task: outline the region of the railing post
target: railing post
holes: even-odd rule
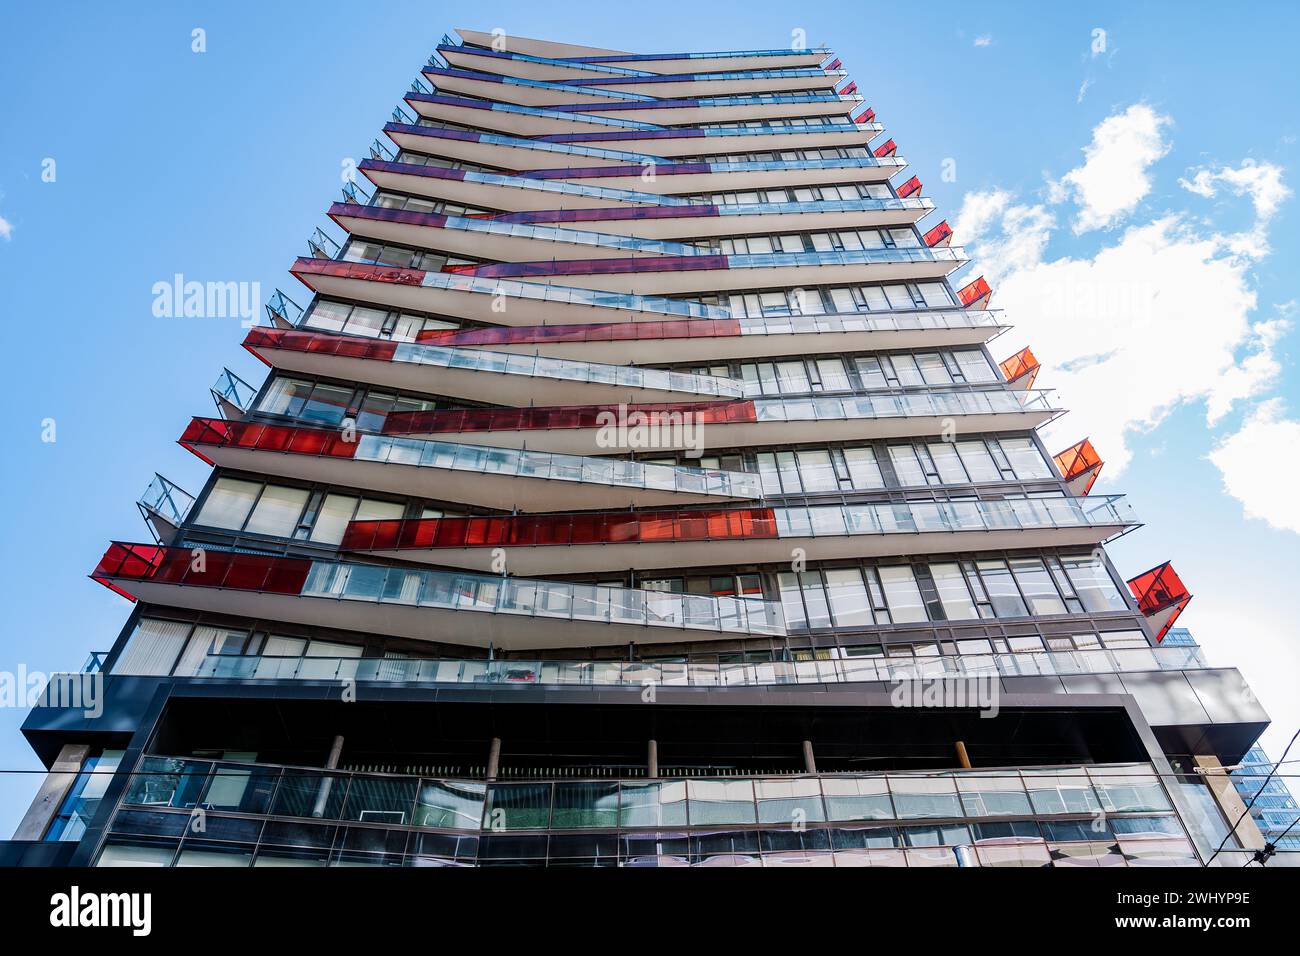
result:
[[[312,812],[313,818],[320,818],[324,816],[333,784],[333,777],[325,776],[322,780]],[[345,739],[340,735],[335,735],[326,763],[326,770],[333,770],[337,768]]]

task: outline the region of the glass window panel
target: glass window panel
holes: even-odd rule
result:
[[[713,780],[691,779],[686,781],[690,822],[692,826],[719,824],[751,824],[757,822],[752,781],[747,779],[737,780],[729,779]]]
[[[1032,614],[1039,615],[1064,614],[1066,610],[1064,603],[1060,597],[1049,573],[1040,558],[1012,558],[1010,562],[1011,569],[1029,605]]]
[[[259,483],[223,477],[215,482],[196,521],[198,524],[239,530],[242,527],[261,488]]]
[[[261,495],[244,529],[250,532],[285,537],[292,536],[309,496],[308,490],[268,484]]]
[[[836,627],[865,626],[874,623],[870,597],[862,577],[860,569],[854,568],[828,569],[824,572],[827,592]]]
[[[838,821],[894,819],[894,811],[886,778],[882,777],[827,777],[822,780],[828,819]]]
[[[571,829],[593,827],[617,827],[619,815],[619,791],[617,783],[578,782],[572,783],[563,782],[555,784],[554,805],[551,827],[558,829]]]
[[[887,779],[899,819],[930,817],[962,817],[962,808],[953,778],[891,776]]]
[[[978,614],[967,587],[965,577],[957,563],[931,564],[930,569],[947,620],[965,620],[978,618]]]
[[[1073,769],[1062,771],[1028,771],[1024,773],[1024,779],[1035,813],[1044,814],[1093,814],[1102,808],[1083,769]]]
[[[357,497],[335,494],[328,494],[321,505],[311,531],[310,540],[321,543],[338,545],[342,541],[346,527],[353,515],[358,501]]]
[[[483,818],[483,829],[491,830],[545,829],[549,824],[552,792],[552,784],[531,784],[505,784],[493,785],[489,790]]]
[[[1031,439],[1025,438],[1003,438],[998,441],[1012,466],[1017,478],[1023,480],[1053,478],[1053,472]]]
[[[868,446],[860,448],[847,448],[843,450],[853,487],[857,489],[870,489],[883,488],[885,484],[874,450]]]
[[[1008,774],[1004,776],[981,774],[973,777],[957,776],[956,781],[963,808],[968,816],[1028,815],[1033,812],[1023,783],[1017,774]],[[1038,836],[1036,826],[1031,824],[1034,836]]]
[[[893,623],[921,622],[927,620],[924,602],[910,566],[885,566],[877,569],[882,583]]]
[[[1002,475],[984,443],[979,441],[956,442],[956,447],[967,472],[972,482],[980,483],[1001,480]]]
[[[1062,563],[1086,611],[1097,612],[1124,610],[1126,605],[1107,570],[1100,560],[1090,555],[1062,557]]]
[[[815,778],[789,778],[779,779],[756,780],[755,785],[760,823],[775,824],[788,824],[792,827],[811,822],[823,822],[825,818],[819,781]]]
[[[976,563],[985,589],[997,617],[1009,617],[1026,616],[1028,612],[1025,604],[1020,595],[1006,563],[1000,560],[981,560]]]

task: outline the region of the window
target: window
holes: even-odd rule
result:
[[[1057,590],[1041,559],[1037,558],[1012,558],[1010,564],[1013,574],[1020,587],[1033,615],[1066,614],[1065,605],[1058,594]]]
[[[309,495],[306,489],[266,485],[245,527],[248,532],[285,537],[292,537]]]
[[[830,569],[825,571],[826,588],[836,627],[862,626],[874,624],[869,594],[863,580],[860,569],[856,568]]]
[[[929,565],[946,620],[964,620],[977,618],[977,612],[967,587],[965,578],[959,565],[955,563]]]
[[[910,566],[888,566],[877,569],[886,597],[892,623],[922,622],[927,620],[924,603]]]
[[[1062,557],[1062,564],[1087,612],[1117,611],[1126,609],[1126,604],[1117,589],[1107,570],[1100,560],[1090,555]]]
[[[261,489],[261,484],[249,481],[223,477],[217,479],[209,493],[200,514],[195,520],[198,524],[231,529],[241,529]]]
[[[981,560],[976,562],[980,576],[989,598],[996,617],[1014,617],[1025,616],[1028,612],[1009,569],[1003,560]]]

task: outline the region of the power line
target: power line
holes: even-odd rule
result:
[[[1252,797],[1239,817],[1214,853],[1203,865],[1207,868],[1225,847],[1228,841],[1236,832],[1237,828],[1248,814],[1270,779],[1273,779],[1276,773],[1276,765],[1266,777],[1258,792]],[[1278,765],[1285,761],[1292,746],[1300,735],[1299,727],[1283,752]]]

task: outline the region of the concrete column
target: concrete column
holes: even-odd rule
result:
[[[955,743],[955,748],[959,766],[964,769],[972,769],[972,765],[969,758],[964,742],[958,739]]]
[[[321,782],[312,813],[313,818],[319,818],[325,815],[333,785],[333,777],[326,777]],[[344,738],[340,735],[335,735],[329,755],[324,769],[331,770],[337,769],[339,763],[344,742]]]
[[[491,741],[486,771],[486,779],[489,781],[495,781],[498,775],[501,745],[501,739],[495,736]]]
[[[650,739],[647,744],[647,777],[651,779],[657,779],[659,775],[657,744],[656,740]]]
[[[816,774],[817,772],[813,747],[810,740],[805,739],[802,743],[803,756],[805,772],[809,774]]]
[[[31,804],[19,824],[12,838],[16,841],[37,841],[41,840],[78,775],[90,749],[88,744],[68,744],[63,746],[51,766]]]
[[[1266,842],[1253,817],[1246,813],[1246,803],[1238,792],[1216,756],[1197,756],[1193,758],[1196,767],[1201,770],[1206,783],[1230,826],[1240,818],[1241,822],[1236,826],[1235,835],[1246,849],[1262,849]]]

